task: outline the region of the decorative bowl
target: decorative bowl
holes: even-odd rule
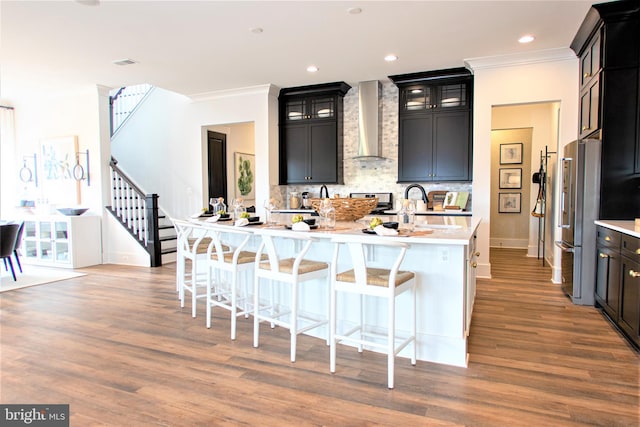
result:
[[[383,227],[393,229],[398,229],[399,223],[397,222],[384,222],[382,223]]]
[[[378,205],[378,197],[372,198],[330,198],[331,205],[335,209],[337,221],[355,221],[369,214]],[[318,198],[311,199],[312,207],[318,212],[320,212],[321,201],[324,199]]]
[[[258,222],[260,218],[259,216],[254,216],[247,218],[249,222]]]
[[[78,216],[83,214],[84,213],[90,209],[86,208],[58,208],[57,211],[66,216]]]
[[[310,227],[311,226],[315,225],[316,221],[316,219],[312,218],[308,218],[303,220],[303,222],[307,223]]]

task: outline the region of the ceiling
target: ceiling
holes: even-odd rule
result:
[[[109,0],[21,1],[1,0],[0,8],[0,99],[7,100],[32,92],[51,91],[73,91],[103,85],[111,88],[141,83],[147,83],[187,95],[270,84],[285,87],[340,81],[352,84],[367,80],[383,80],[390,75],[464,66],[464,60],[568,47],[593,1],[589,0],[561,1],[213,1],[118,1]],[[536,35],[534,43],[522,45],[516,41],[522,34]],[[113,60],[134,59],[135,64],[126,66],[114,65]],[[392,53],[399,57],[396,62],[387,62],[382,58]],[[305,71],[311,63],[320,68],[315,74]],[[362,9],[360,14],[348,13],[354,7]]]

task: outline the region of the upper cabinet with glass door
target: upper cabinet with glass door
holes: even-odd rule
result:
[[[289,98],[285,102],[285,122],[293,122],[314,119],[331,119],[335,117],[336,111],[336,104],[337,100],[335,96],[301,96]]]
[[[469,95],[470,85],[466,82],[452,82],[448,83],[440,82],[426,82],[418,84],[411,84],[400,88],[400,104],[402,113],[423,112],[430,110],[445,110],[468,109],[470,105],[469,102]]]

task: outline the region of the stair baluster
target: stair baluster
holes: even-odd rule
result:
[[[162,252],[159,234],[159,219],[158,194],[145,194],[118,168],[116,160],[112,158],[110,163],[113,187],[112,187],[111,206],[107,206],[107,210],[124,226],[149,253],[152,267],[162,266]]]

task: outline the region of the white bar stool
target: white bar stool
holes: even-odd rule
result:
[[[388,356],[388,388],[394,388],[394,368],[395,356],[404,348],[412,342],[411,364],[415,366],[416,362],[416,286],[415,273],[408,271],[401,271],[400,267],[409,245],[401,242],[385,241],[372,236],[371,242],[363,243],[361,237],[345,235],[333,237],[335,247],[331,270],[330,321],[330,373],[336,373],[336,351],[337,343],[342,342],[356,344],[359,352],[363,352],[363,346],[382,349]],[[337,331],[337,292],[350,293],[359,295],[359,324],[340,335]],[[387,299],[387,334],[383,335],[367,329],[364,308],[365,296],[372,296]],[[407,291],[411,292],[411,331],[409,337],[396,337],[395,313],[396,309],[396,296]],[[381,268],[380,262],[373,263],[365,257],[365,252],[378,250],[383,247],[397,249],[398,255],[390,268]],[[347,254],[340,256],[340,249],[343,245],[347,247],[353,268],[339,273],[337,269],[338,261],[348,259]],[[384,257],[390,261],[394,260]]]
[[[176,284],[180,302],[182,308],[184,308],[185,302],[185,291],[190,291],[192,298],[192,317],[196,318],[196,301],[200,298],[206,298],[206,290],[208,278],[207,271],[200,268],[200,273],[198,270],[199,261],[206,265],[206,260],[208,248],[211,242],[211,238],[207,236],[207,229],[201,225],[187,221],[175,219],[171,219],[176,230],[177,236],[176,275]],[[190,261],[191,267],[188,272],[186,268],[186,260]],[[199,294],[197,288],[201,288],[203,292]]]
[[[328,277],[329,263],[305,259],[304,258],[314,240],[309,234],[288,233],[286,236],[272,230],[261,230],[262,242],[257,252],[254,275],[254,347],[259,347],[259,322],[264,321],[271,322],[271,326],[278,325],[290,330],[291,339],[290,350],[291,362],[295,362],[296,356],[297,335],[328,323],[328,316],[323,319],[316,319],[300,315],[298,307],[299,286],[304,282],[321,278]],[[274,301],[273,282],[280,282],[289,285],[289,295],[290,307],[288,311],[279,312],[279,303]],[[270,304],[260,306],[260,291],[261,279],[268,279],[271,285]],[[294,245],[294,257],[281,258],[279,252],[287,242]],[[264,252],[267,256],[267,260],[260,260]],[[280,249],[276,250],[276,240]]]
[[[238,316],[244,315],[248,318],[251,299],[248,290],[249,279],[246,274],[253,271],[256,253],[244,250],[251,239],[252,233],[244,229],[231,226],[225,226],[225,230],[216,229],[210,233],[211,243],[208,249],[207,256],[209,261],[207,295],[207,319],[206,324],[207,328],[211,328],[211,322],[213,307],[221,307],[231,312],[231,339],[236,340],[236,321]],[[239,296],[239,276],[241,272],[245,274],[243,290]],[[221,280],[224,274],[226,280]]]

